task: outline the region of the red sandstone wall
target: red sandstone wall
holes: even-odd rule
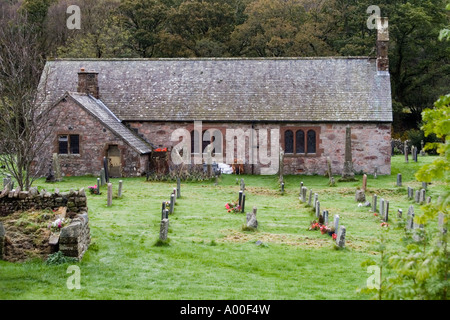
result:
[[[45,153],[39,161],[44,161],[49,162],[53,153],[58,153],[58,134],[80,134],[80,155],[59,155],[62,174],[66,176],[77,176],[89,174],[98,176],[100,171],[103,166],[103,157],[106,156],[108,145],[117,145],[121,151],[122,163],[122,176],[134,176],[141,175],[145,170],[146,158],[141,156],[131,148],[122,140],[105,127],[102,123],[69,98],[59,103],[52,112],[51,116],[59,118],[48,141]]]
[[[273,124],[256,124],[254,129],[268,129],[273,128],[280,129],[280,140],[283,140],[283,128],[317,128],[317,153],[310,155],[284,155],[284,174],[325,174],[327,169],[326,160],[328,156],[331,161],[333,174],[341,174],[344,162],[346,124],[296,124],[292,123],[281,126]],[[373,173],[377,166],[378,174],[390,174],[390,150],[391,128],[389,124],[350,124],[352,131],[352,144],[353,166],[355,172]],[[170,142],[171,132],[179,128],[186,128],[189,132],[194,128],[193,123],[135,122],[130,125],[135,128],[156,146],[170,147],[175,145],[179,142]],[[216,128],[222,131],[225,140],[226,129],[234,129],[241,128],[246,131],[251,128],[251,124],[236,124],[202,123],[203,129]],[[259,174],[262,167],[256,164],[253,168],[253,173]],[[245,164],[246,173],[252,173],[252,165]],[[245,155],[248,163],[248,150]],[[283,147],[283,141],[280,146]]]

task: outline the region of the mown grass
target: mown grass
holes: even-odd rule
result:
[[[77,263],[81,271],[81,290],[69,290],[65,284],[70,275],[66,273],[68,264],[49,266],[39,259],[19,264],[0,261],[0,299],[249,299],[368,299],[355,290],[364,287],[369,275],[361,263],[370,257],[377,259],[374,245],[381,232],[380,222],[367,207],[358,207],[354,199],[354,190],[362,184],[362,177],[356,182],[339,182],[336,187],[328,187],[328,178],[320,176],[285,176],[285,194],[279,193],[278,176],[243,176],[246,187],[246,212],[257,206],[258,231],[243,231],[242,226],[246,219],[245,214],[226,213],[225,202],[237,199],[239,188],[234,175],[223,175],[216,187],[213,182],[183,183],[181,189],[182,198],[177,200],[175,213],[170,216],[169,242],[158,246],[161,201],[167,200],[176,182],[146,182],[144,178],[125,178],[122,198],[115,198],[111,207],[106,207],[106,186],[100,195],[88,195],[89,212],[92,244],[81,262]],[[414,180],[414,173],[421,165],[432,161],[434,157],[419,157],[419,163],[404,163],[403,157],[397,156],[392,159],[392,175],[375,178],[369,175],[367,197],[370,202],[373,193],[390,201],[390,230],[388,234],[389,247],[395,250],[403,231],[395,229],[397,208],[402,208],[405,216],[408,208],[413,202],[407,199],[407,185],[418,189],[422,184]],[[340,224],[347,227],[346,249],[336,251],[330,236],[307,230],[314,217],[313,210],[298,200],[301,181],[319,195],[321,209],[330,211],[330,222],[335,214],[340,214]],[[50,191],[58,188],[62,191],[96,184],[96,177],[70,177],[59,183],[49,184],[40,179],[35,185]],[[439,181],[429,186],[427,193],[435,199],[443,186]],[[403,187],[396,187],[396,174],[401,171],[403,178]],[[111,179],[117,193],[118,179]],[[416,213],[421,208],[414,203]]]

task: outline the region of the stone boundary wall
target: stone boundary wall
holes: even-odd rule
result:
[[[83,213],[77,215],[71,222],[68,226],[64,227],[61,231],[59,239],[59,249],[65,256],[77,258],[80,261],[88,248],[90,243],[90,230],[88,222],[88,213]]]
[[[9,191],[8,184],[0,195],[0,216],[6,216],[18,211],[25,211],[33,208],[38,210],[48,208],[53,210],[62,207],[67,207],[68,212],[81,213],[88,211],[86,194],[84,188],[83,188],[78,191],[74,191],[72,188],[69,192],[60,192],[57,190],[53,193],[47,192],[44,188],[39,192],[37,188],[32,188],[28,191],[22,191],[18,188]]]

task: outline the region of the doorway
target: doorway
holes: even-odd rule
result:
[[[108,167],[109,177],[114,178],[122,177],[121,176],[121,154],[120,150],[117,145],[110,145],[108,148],[107,152],[108,162]]]

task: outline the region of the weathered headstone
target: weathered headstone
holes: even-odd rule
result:
[[[397,176],[397,186],[400,187],[402,186],[402,177],[401,173],[398,173]]]
[[[242,196],[242,201],[241,212],[244,213],[245,211],[245,197],[246,199],[245,192]]]
[[[255,207],[253,207],[253,209],[252,213],[247,213],[247,227],[254,228],[255,230],[258,226],[258,222],[256,218],[257,208]]]
[[[386,201],[386,207],[384,217],[384,221],[387,222],[388,222],[389,214],[389,201]]]
[[[97,194],[100,194],[100,185],[101,181],[100,183],[100,178],[97,178],[97,186],[96,184],[97,188]]]
[[[383,198],[380,198],[380,208],[379,206],[380,214],[381,218],[384,219],[385,209],[385,202]]]
[[[240,187],[243,192],[245,189],[245,185],[244,180],[245,179],[241,178],[240,183]]]
[[[172,193],[170,197],[170,205],[169,214],[173,214],[174,210],[174,208],[175,200],[174,202],[175,195]]]
[[[281,183],[281,193],[284,193],[284,189],[285,185],[284,183],[285,182]]]
[[[409,162],[408,155],[409,155],[408,152],[408,143],[407,139],[404,143],[404,148],[405,162],[407,163]]]
[[[413,205],[411,205],[408,210],[407,216],[406,229],[409,230],[413,229],[414,217],[414,209]]]
[[[104,168],[101,168],[100,172],[101,186],[105,185],[106,183],[105,171]]]
[[[445,217],[443,212],[439,212],[438,219],[438,225],[440,232],[445,234],[447,231],[444,219]]]
[[[163,241],[167,240],[168,236],[169,220],[170,219],[165,218],[161,220],[160,227],[160,232],[159,239]]]
[[[420,190],[417,190],[415,193],[415,202],[418,203],[420,202]]]
[[[341,248],[344,248],[345,246],[346,228],[344,226],[340,226],[339,230],[337,234],[336,241],[336,245]]]
[[[427,204],[431,203],[431,196],[428,196],[426,202]]]
[[[416,162],[418,161],[417,154],[418,156],[418,152],[417,147],[413,146],[412,152],[412,156],[415,163]]]
[[[398,218],[400,218],[401,220],[403,211],[402,209],[398,209]]]
[[[328,225],[329,219],[329,212],[326,210],[324,210],[323,213],[324,224],[327,225]]]
[[[315,192],[314,197],[313,208],[316,209],[316,204],[318,200],[318,194],[316,193]]]
[[[320,214],[320,201],[317,201],[316,204],[315,208],[316,212],[316,217],[318,218]]]
[[[426,182],[422,182],[422,188],[426,190],[427,190],[428,183]]]
[[[61,181],[62,179],[60,161],[59,163],[59,158],[57,153],[53,153],[52,160],[53,174],[54,172],[55,181]]]
[[[180,194],[181,186],[180,179],[178,176],[177,181],[177,198],[180,198],[181,196],[181,192]]]
[[[119,180],[118,192],[118,196],[119,198],[123,196],[122,195],[123,181],[121,180]]]
[[[375,193],[372,197],[372,212],[375,212],[373,213],[377,212],[377,196]]]
[[[375,167],[374,170],[373,178],[376,179],[377,179],[378,167]]]
[[[337,233],[339,225],[339,215],[335,215],[334,218],[334,229],[336,233]]]
[[[242,204],[242,200],[243,192],[241,189],[239,192],[238,203],[239,206],[243,205]]]
[[[367,176],[365,173],[363,176],[363,181],[362,188],[365,192],[367,189]]]
[[[112,190],[112,183],[108,183],[107,186],[107,205],[109,208],[112,204],[113,191]]]
[[[174,195],[174,205],[176,205],[176,199],[177,197],[176,192],[177,192],[176,188],[173,188],[172,194]]]
[[[165,218],[166,204],[166,203],[164,200],[162,203],[161,216],[161,220]]]
[[[342,174],[341,180],[347,181],[351,180],[350,181],[354,180],[353,164],[352,159],[351,135],[351,129],[348,125],[346,128],[345,145],[345,155],[344,166]]]
[[[426,199],[426,191],[425,189],[421,189],[420,192],[419,198],[419,202],[420,204],[424,204]]]
[[[312,198],[312,192],[313,194],[312,189],[310,189],[309,192],[308,202],[308,206],[311,206]]]
[[[105,174],[105,179],[106,183],[109,183],[109,174],[108,165],[108,161],[106,157],[104,157],[103,160],[103,166]]]
[[[306,203],[307,199],[306,201],[307,195],[307,189],[306,187],[302,187],[301,194],[301,201],[304,203]]]
[[[425,141],[421,140],[421,146],[420,155],[423,156],[425,155],[424,146],[424,142]]]
[[[366,200],[365,191],[361,189],[357,189],[355,195],[355,201],[358,202],[365,202]]]

